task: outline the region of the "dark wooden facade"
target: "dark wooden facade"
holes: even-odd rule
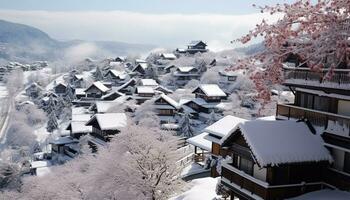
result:
[[[252,199],[255,197],[259,197],[263,199],[282,199],[289,198],[301,195],[305,193],[321,189],[328,186],[324,183],[323,174],[325,173],[328,162],[310,162],[300,163],[282,164],[275,166],[260,167],[259,163],[256,162],[253,154],[249,147],[245,141],[239,130],[237,130],[222,147],[212,151],[216,151],[222,156],[228,155],[232,157],[232,162],[223,164],[221,173],[222,181],[221,183],[230,189],[231,193],[231,198],[236,197],[243,199]],[[247,191],[251,194],[249,195],[241,191]]]

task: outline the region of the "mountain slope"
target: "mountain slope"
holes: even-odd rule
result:
[[[76,40],[74,41],[68,41],[64,42],[58,41],[52,38],[46,33],[36,28],[26,25],[0,20],[0,60],[27,62],[25,61],[44,60],[53,61],[63,59],[74,49],[84,53],[76,55],[93,57],[94,58],[99,58],[107,56],[113,56],[126,55],[131,53],[134,54],[140,54],[149,51],[155,47],[152,45],[132,44],[120,42],[99,41],[93,42]],[[89,47],[88,51],[85,47]]]

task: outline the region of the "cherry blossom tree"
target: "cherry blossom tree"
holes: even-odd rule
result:
[[[249,68],[253,75],[251,76],[259,93],[259,97],[265,101],[270,100],[270,94],[268,86],[282,82],[283,77],[282,73],[283,63],[289,55],[294,55],[298,56],[300,61],[299,66],[306,66],[315,71],[319,71],[324,68],[328,68],[327,73],[323,78],[329,78],[333,75],[335,67],[349,68],[350,61],[349,56],[350,50],[349,46],[350,28],[350,20],[349,16],[350,12],[350,0],[325,0],[321,1],[301,0],[297,0],[296,2],[288,4],[288,3],[259,7],[262,13],[267,13],[280,16],[277,22],[270,23],[265,19],[246,35],[236,40],[243,43],[247,43],[257,37],[262,37],[265,48],[263,51],[238,61],[238,64],[232,67],[233,69],[242,68]]]

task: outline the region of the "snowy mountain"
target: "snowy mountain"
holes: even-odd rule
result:
[[[52,61],[58,59],[62,59],[66,53],[70,50],[85,44],[91,49],[88,56],[97,58],[109,56],[116,56],[130,54],[140,54],[149,51],[155,47],[153,45],[133,44],[119,42],[101,41],[94,42],[77,40],[64,42],[53,39],[46,33],[36,28],[26,25],[14,23],[2,20],[0,20],[0,61],[10,60],[11,61],[20,61],[47,60]]]

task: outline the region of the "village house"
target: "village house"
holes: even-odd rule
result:
[[[67,130],[70,132],[70,136],[73,138],[79,139],[81,136],[89,134],[92,132],[92,128],[93,127],[84,125],[90,120],[91,116],[91,114],[72,114],[72,118],[69,124],[66,129]]]
[[[237,198],[242,199],[284,199],[301,195],[305,193],[326,188],[331,188],[324,180],[322,176],[329,163],[333,163],[333,159],[328,150],[323,146],[323,142],[320,136],[313,133],[307,123],[303,121],[288,121],[278,120],[272,121],[255,120],[243,122],[239,124],[232,133],[227,135],[220,140],[221,147],[220,154],[224,159],[220,159],[221,165],[221,184],[228,188],[231,194],[231,199]]]
[[[203,162],[206,157],[214,160],[218,160],[223,154],[221,151],[221,139],[230,134],[235,130],[239,123],[248,121],[245,119],[229,115],[227,115],[211,125],[205,128],[202,133],[194,137],[187,139],[187,142],[195,147],[195,160],[198,162]],[[211,177],[215,177],[219,176],[215,165],[211,169]]]
[[[110,89],[107,87],[101,82],[97,81],[98,82],[95,82],[86,89],[85,90],[86,96],[89,98],[100,98],[107,93]]]
[[[72,136],[62,136],[50,142],[51,148],[51,156],[53,159],[57,159],[58,162],[64,162],[72,159],[77,156],[78,152],[77,149],[77,145],[79,142],[80,141],[76,139],[71,137]]]
[[[227,97],[226,93],[222,91],[218,85],[214,84],[202,84],[196,88],[192,93],[195,94],[195,99],[189,101],[182,106],[184,110],[190,111],[194,118],[197,118],[201,120],[207,120],[212,112],[216,113],[220,113],[221,111],[225,109],[225,104],[221,101],[226,99]]]
[[[246,75],[244,70],[237,70],[231,71],[227,70],[223,70],[218,72],[220,78],[219,81],[220,87],[221,85],[224,89],[225,88],[233,84],[238,81],[238,79]]]
[[[112,91],[105,95],[101,97],[101,100],[106,101],[112,101],[122,96],[124,96],[124,94],[115,90],[113,91]]]
[[[192,41],[186,46],[188,47],[186,51],[187,53],[194,54],[199,53],[203,53],[209,51],[206,48],[207,45],[202,41]]]
[[[136,73],[137,76],[144,76],[146,74],[146,70],[148,70],[149,66],[149,64],[147,63],[140,63],[138,64],[133,68],[131,72]]]
[[[175,60],[177,58],[175,54],[171,53],[161,53],[160,55],[161,59],[166,60]]]
[[[153,87],[149,86],[137,86],[134,94],[133,97],[137,102],[139,104],[141,104],[148,100],[152,99],[152,98],[156,93],[156,92]]]
[[[151,79],[142,79],[139,81],[139,85],[142,86],[147,86],[155,88],[156,87],[160,85],[155,81],[157,80]]]
[[[115,90],[126,95],[132,95],[134,93],[137,82],[138,81],[134,78],[131,79],[122,85],[116,88]]]
[[[127,124],[127,116],[123,113],[104,113],[102,114],[96,114],[85,124],[88,126],[92,126],[92,133],[89,135],[91,136],[89,141],[94,145],[98,146],[106,142],[110,141],[110,138],[114,135],[119,133],[121,128],[124,128]]]
[[[61,82],[57,84],[54,86],[54,91],[57,95],[62,96],[66,94],[67,85],[64,83]]]
[[[105,79],[112,83],[113,86],[119,86],[123,84],[129,80],[130,78],[128,74],[124,71],[110,70],[105,74]]]
[[[176,112],[180,109],[180,105],[174,100],[168,96],[164,94],[162,94],[157,98],[156,99],[154,103],[154,106],[156,110],[157,115],[158,115],[160,120],[162,124],[165,123],[172,123],[176,122],[175,117]]]
[[[189,66],[187,67],[177,67],[176,71],[173,72],[173,75],[176,79],[176,84],[181,85],[181,86],[185,85],[191,80],[198,80],[200,77],[200,73],[198,69],[194,67]]]
[[[70,84],[76,88],[80,88],[85,86],[84,80],[84,76],[83,75],[75,74],[72,78]]]
[[[126,61],[126,58],[124,57],[119,56],[115,58],[114,61],[116,62],[120,62],[121,63]]]
[[[78,99],[85,98],[86,96],[85,88],[75,88],[74,93],[74,94],[77,100]]]
[[[37,98],[42,95],[43,91],[45,91],[45,89],[43,88],[35,82],[32,83],[25,88],[26,95],[33,99]]]

